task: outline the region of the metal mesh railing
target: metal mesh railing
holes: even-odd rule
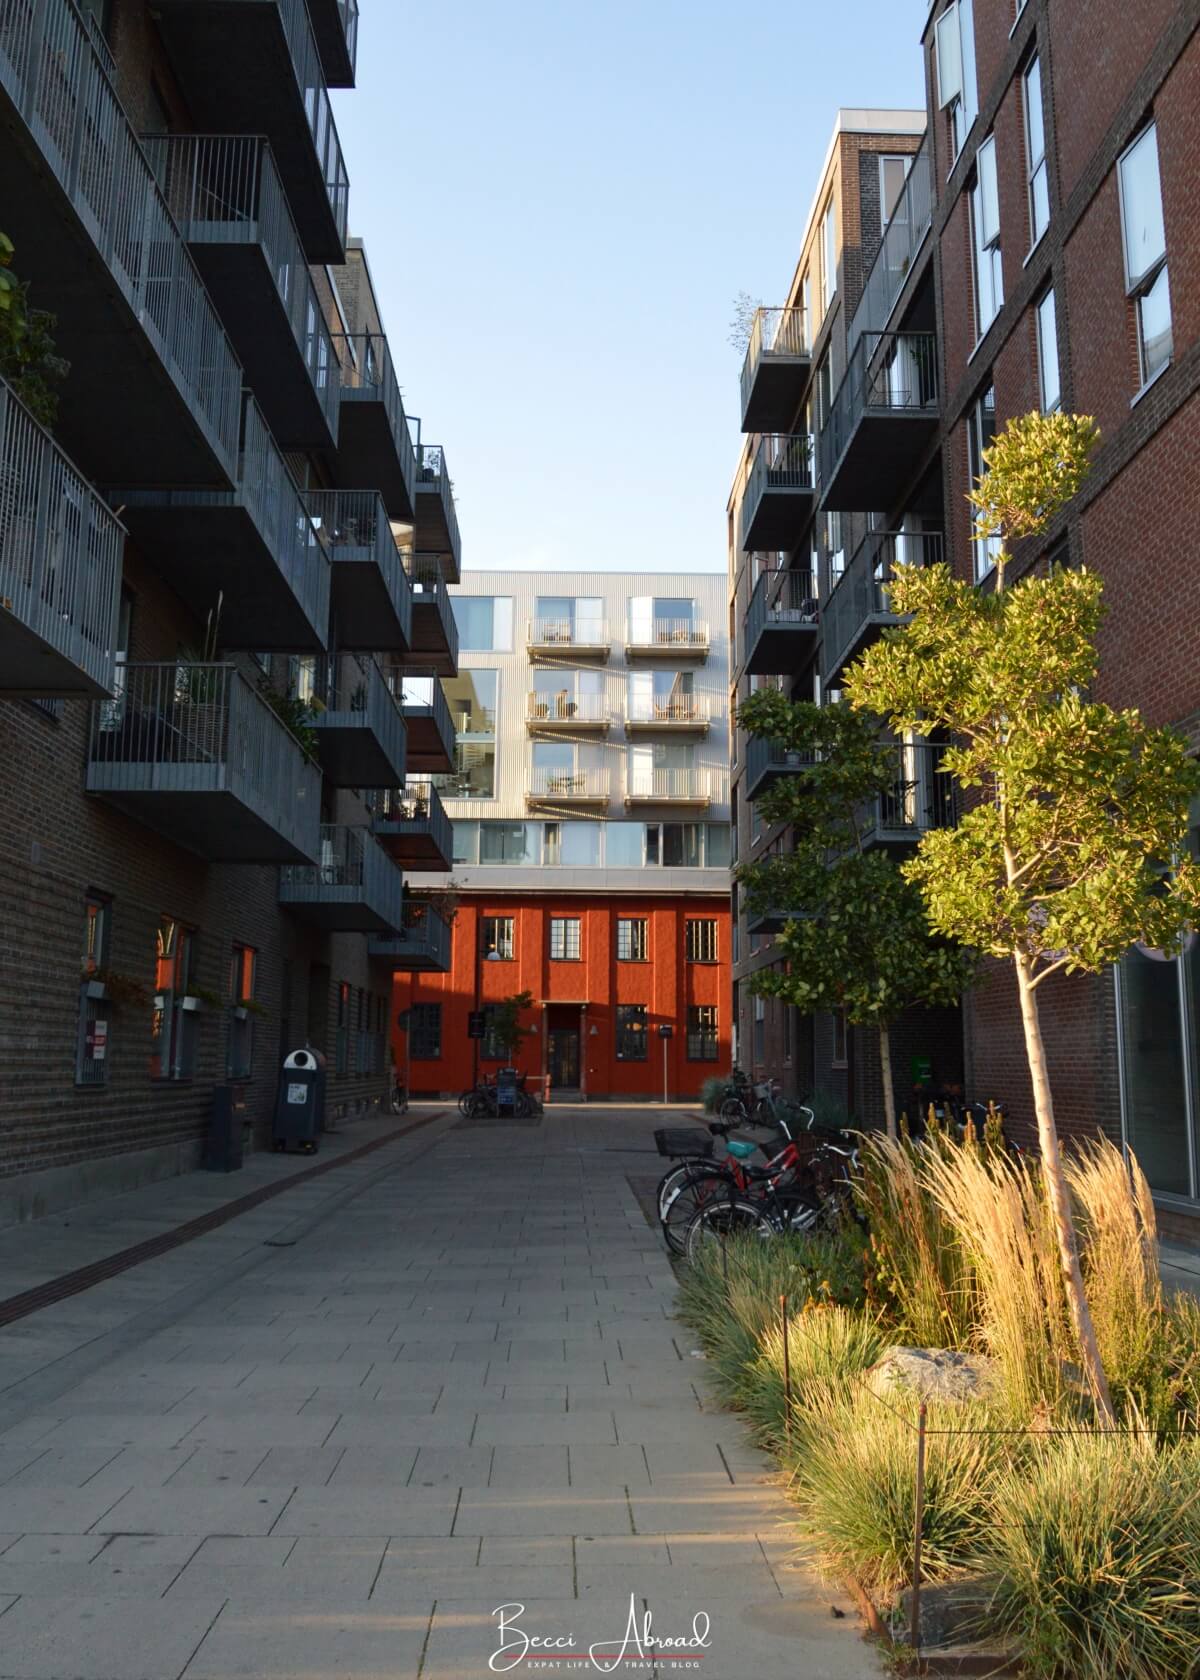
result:
[[[319,862],[308,865],[282,865],[280,872],[280,897],[283,902],[300,903],[344,902],[348,900],[365,904],[388,928],[400,929],[403,921],[403,884],[400,872],[377,843],[368,825],[322,825],[320,831]]]
[[[277,563],[314,628],[323,638],[329,622],[330,562],[322,533],[318,530],[253,397],[247,394],[238,481],[242,496]]]
[[[309,17],[306,0],[278,0],[284,31],[326,193],[338,232],[339,241],[344,247],[347,237],[349,188],[348,177],[319,54]]]
[[[391,528],[385,504],[377,491],[311,491],[303,498],[334,565],[340,560],[357,561],[369,553],[378,565],[407,643],[411,640],[413,588]]]
[[[828,485],[856,427],[868,412],[918,412],[937,414],[939,403],[936,340],[932,333],[862,333],[850,354],[847,369],[836,394],[828,420],[820,435],[820,464],[822,483]]]
[[[0,79],[172,379],[201,420],[232,476],[238,441],[242,372],[145,154],[113,87],[109,61],[71,0],[0,0]]]
[[[775,356],[802,358],[811,354],[806,339],[805,311],[798,307],[759,307],[755,312],[750,338],[741,373],[741,389],[742,409],[745,414],[757,371],[764,357]]]
[[[0,379],[0,605],[104,688],[112,689],[124,537],[123,529],[97,494],[5,383]]]
[[[416,481],[419,486],[435,486],[439,492],[447,528],[449,551],[456,557],[461,553],[461,541],[453,492],[453,486],[445,462],[443,446],[419,443],[415,445],[416,465]]]
[[[745,754],[747,786],[752,787],[765,775],[799,774],[818,761],[814,750],[790,748],[784,742],[768,737],[751,736],[746,743]]]
[[[786,625],[818,625],[820,609],[811,572],[806,569],[784,571],[765,572],[758,580],[747,609],[744,643],[748,658],[753,652],[758,640],[765,630]]]
[[[745,534],[749,530],[764,495],[768,490],[812,490],[814,480],[814,441],[811,434],[762,434],[756,445],[746,481],[739,512],[739,545],[746,550]]]
[[[336,436],[339,393],[333,345],[269,143],[259,136],[145,135],[141,140],[154,165],[172,212],[192,244],[260,243],[278,295],[331,434]]]
[[[866,625],[889,614],[888,587],[897,564],[928,566],[942,561],[944,543],[941,533],[870,532],[860,544],[844,574],[826,600],[822,615],[827,675],[835,674],[854,648]]]
[[[890,762],[893,773],[892,783],[873,803],[867,826],[886,836],[910,836],[915,839],[928,830],[953,826],[957,820],[957,788],[953,776],[942,767],[944,745],[924,742],[891,743],[880,750]]]
[[[377,400],[383,405],[410,502],[415,494],[416,464],[414,448],[387,340],[384,335],[363,332],[349,335],[332,335],[332,341],[338,366],[338,377],[342,392]]]
[[[448,592],[448,587],[438,556],[402,549],[401,557],[412,587],[414,609],[433,606],[437,613],[440,627],[451,662],[457,669],[459,650],[459,635]]]
[[[661,767],[643,766],[635,761],[627,769],[626,799],[688,803],[707,802],[711,799],[712,779],[708,769],[691,767]]]

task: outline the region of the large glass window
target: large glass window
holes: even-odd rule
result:
[[[831,197],[825,209],[822,221],[822,265],[823,311],[827,312],[837,291],[837,262],[835,200]]]
[[[1155,124],[1148,126],[1123,155],[1118,165],[1127,291],[1134,302],[1137,316],[1141,381],[1146,383],[1171,361],[1173,338],[1164,222]]]
[[[628,608],[628,640],[635,645],[668,644],[675,642],[690,643],[697,620],[696,603],[689,597],[631,597]]]
[[[904,188],[912,161],[910,155],[881,155],[879,161],[880,185],[881,235],[898,208],[904,207]]]
[[[455,821],[452,825],[452,860],[455,865],[462,864],[478,864],[480,844],[479,837],[480,823],[472,821]]]
[[[708,824],[705,828],[705,865],[710,868],[730,867],[731,862],[732,841],[736,831],[728,824]]]
[[[450,597],[462,651],[512,651],[513,602],[511,597],[489,597],[458,594]]]
[[[694,679],[691,671],[634,671],[629,674],[628,713],[630,721],[656,721],[685,719],[694,716]]]
[[[978,113],[978,96],[973,15],[973,0],[951,0],[936,24],[936,45],[939,107],[947,111],[951,122],[955,156],[960,152]]]
[[[717,1061],[719,1051],[717,1005],[692,1005],[687,1008],[687,1032],[686,1053],[688,1061]]]
[[[616,1059],[630,1061],[646,1061],[648,1053],[648,1031],[647,1006],[640,1004],[616,1006]]]
[[[641,868],[646,860],[645,853],[645,825],[637,822],[616,821],[605,824],[605,862],[607,868]]]
[[[549,934],[549,955],[551,960],[566,961],[579,961],[581,956],[581,922],[579,918],[569,917],[551,917],[550,921]]]
[[[1024,74],[1023,85],[1031,245],[1036,245],[1049,225],[1050,214],[1040,59],[1035,55]]]
[[[229,977],[230,1012],[228,1027],[226,1074],[229,1080],[244,1080],[252,1077],[257,952],[249,946],[234,943],[231,951]]]
[[[479,861],[481,865],[492,864],[525,865],[538,863],[539,825],[534,823],[481,822],[479,834]]]
[[[591,721],[605,716],[605,676],[601,671],[539,668],[533,672],[528,714],[532,720],[568,721],[572,720]]]
[[[979,337],[983,336],[1004,303],[995,141],[993,135],[978,148],[976,181],[971,193],[971,215],[975,264],[974,268],[977,329]]]
[[[496,725],[499,673],[494,668],[462,670],[456,677],[443,679],[442,686],[456,731],[456,768],[451,774],[434,777],[435,783],[449,798],[491,798],[496,796]]]
[[[1197,1102],[1194,1066],[1197,1023],[1195,985],[1200,972],[1194,947],[1183,960],[1164,960],[1159,953],[1134,948],[1120,966],[1120,1015],[1124,1076],[1125,1127],[1128,1141],[1154,1190],[1191,1197],[1197,1194],[1192,1143]]]
[[[411,1006],[409,1014],[409,1056],[415,1060],[439,1060],[442,1053],[442,1006],[438,1003],[419,1003]]]
[[[598,867],[600,863],[601,837],[599,823],[582,821],[555,821],[544,824],[543,843],[543,864],[550,866],[575,867]]]
[[[617,960],[627,962],[643,962],[648,960],[648,919],[643,917],[617,919]]]
[[[1042,413],[1049,413],[1061,407],[1061,385],[1056,314],[1055,295],[1052,288],[1040,300],[1036,308],[1039,382]]]
[[[718,920],[714,918],[697,918],[685,920],[685,944],[687,961],[694,963],[715,963],[718,959]]]
[[[188,995],[192,977],[193,933],[172,918],[164,916],[160,921],[156,936],[155,992],[152,1009],[150,1075],[156,1079],[184,1080],[191,1077],[194,1070],[198,1015],[193,1007],[195,1000]]]
[[[602,598],[597,597],[537,597],[535,603],[536,636],[540,642],[559,642],[565,645],[596,646],[604,642]]]
[[[987,469],[983,456],[994,440],[996,426],[994,386],[989,385],[971,409],[968,418],[968,442],[970,478],[972,486],[977,486]],[[1002,545],[999,536],[992,535],[985,538],[977,536],[975,542],[975,560],[974,567],[977,582],[992,572]]]
[[[514,918],[509,916],[484,916],[481,920],[481,955],[486,960],[498,960],[511,961],[515,959]]]

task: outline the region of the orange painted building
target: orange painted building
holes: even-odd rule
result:
[[[662,1099],[665,1084],[671,1101],[697,1097],[705,1077],[728,1072],[731,1062],[730,903],[726,895],[557,893],[550,882],[539,892],[472,894],[460,900],[453,924],[450,969],[445,973],[396,973],[393,1018],[406,1017],[407,1026],[393,1026],[396,1065],[414,1095],[455,1094],[473,1083],[478,1048],[480,1073],[493,1074],[505,1059],[468,1036],[468,1014],[527,990],[535,1001],[521,1021],[530,1030],[515,1061],[520,1069],[555,1093],[590,1099]]]

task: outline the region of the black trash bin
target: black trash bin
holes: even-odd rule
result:
[[[307,1154],[318,1150],[318,1136],[324,1125],[326,1078],[326,1059],[320,1052],[306,1047],[291,1052],[283,1062],[277,1094],[273,1127],[273,1144],[276,1151],[284,1152],[291,1143]]]

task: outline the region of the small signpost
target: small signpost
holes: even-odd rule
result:
[[[496,1084],[497,1115],[511,1117],[515,1115],[517,1095],[517,1070],[513,1067],[505,1067],[498,1070]]]
[[[672,1038],[674,1030],[673,1025],[665,1023],[658,1026],[658,1035],[662,1041],[663,1051],[663,1100],[665,1106],[669,1100],[668,1042]]]

